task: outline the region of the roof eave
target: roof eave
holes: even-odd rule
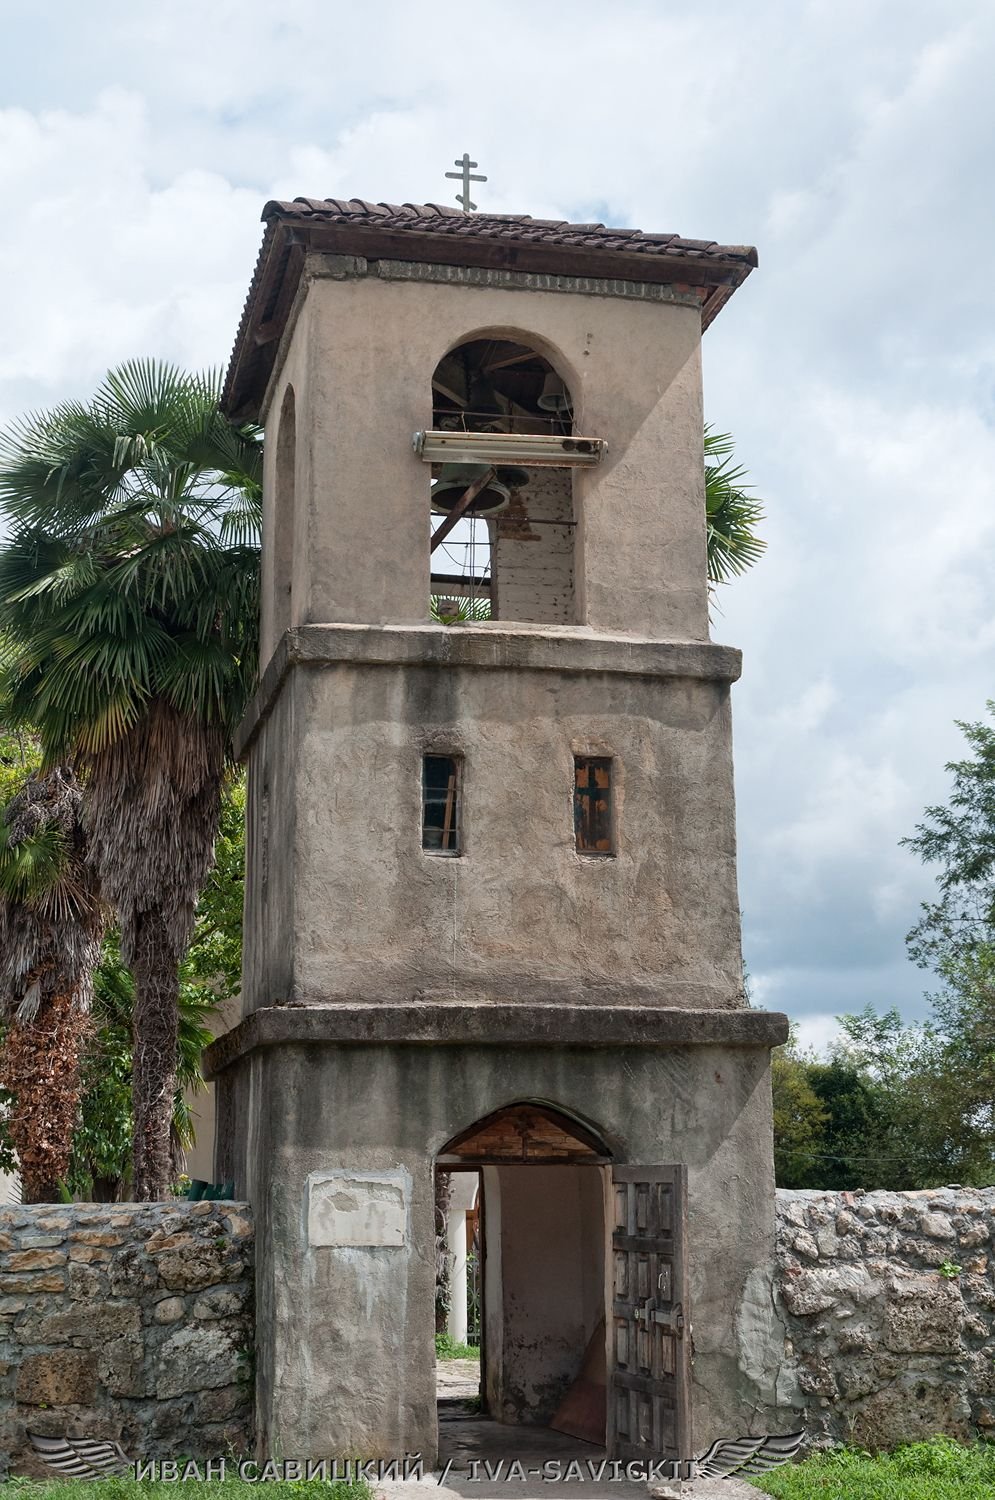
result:
[[[267,225],[222,393],[221,408],[239,421],[257,417],[279,342],[280,323],[294,300],[307,251],[360,256],[372,259],[408,261],[665,284],[702,291],[702,329],[708,327],[727,300],[758,263],[754,247],[728,247],[725,255],[678,252],[655,254],[486,237],[387,229],[373,225],[302,220],[284,213],[278,204],[267,204]]]

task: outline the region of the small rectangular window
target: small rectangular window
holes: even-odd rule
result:
[[[423,760],[423,810],[422,849],[438,854],[455,855],[460,854],[460,763],[457,758],[443,755],[424,755]]]
[[[612,759],[605,757],[592,757],[575,757],[574,817],[577,852],[587,855],[610,855],[614,853],[612,795]]]

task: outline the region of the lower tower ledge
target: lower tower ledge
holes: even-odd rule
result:
[[[205,1076],[211,1080],[246,1055],[262,1048],[297,1044],[312,1045],[387,1044],[522,1047],[590,1048],[626,1046],[673,1048],[714,1045],[720,1046],[770,1048],[788,1041],[789,1022],[785,1014],[751,1009],[711,1010],[582,1004],[547,1004],[526,1007],[507,1003],[412,1003],[405,1004],[314,1005],[289,1004],[259,1008],[214,1042],[204,1053]]]

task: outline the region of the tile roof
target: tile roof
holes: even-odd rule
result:
[[[572,223],[568,221],[535,219],[525,214],[500,215],[481,213],[466,214],[447,205],[374,203],[366,200],[315,199],[302,197],[289,202],[270,200],[263,210],[262,219],[292,220],[302,223],[332,223],[449,235],[461,238],[503,239],[521,243],[565,246],[639,254],[679,256],[686,259],[706,258],[741,261],[745,269],[757,266],[756,249],[746,246],[725,246],[712,241],[686,239],[674,233],[649,233],[634,229],[610,228],[600,223]]]
[[[675,284],[699,291],[704,328],[758,262],[755,248],[589,223],[536,219],[528,215],[467,214],[448,205],[375,203],[365,200],[296,198],[292,202],[270,200],[262,211],[266,229],[226,377],[222,406],[239,418],[257,416],[309,249],[376,258],[505,268],[518,271]]]

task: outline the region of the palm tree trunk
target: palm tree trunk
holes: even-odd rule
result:
[[[142,914],[136,936],[134,969],[136,996],[133,1017],[134,1198],[138,1201],[155,1201],[168,1197],[173,1175],[171,1143],[171,1130],[176,1084],[179,979],[174,944],[170,941],[167,919],[161,910]]]
[[[76,1006],[74,994],[60,993],[51,998],[31,1021],[10,1020],[0,1052],[0,1084],[16,1096],[8,1126],[18,1159],[24,1203],[60,1202],[60,1186],[68,1174],[74,1125],[81,1091],[80,1058],[90,1019]]]

